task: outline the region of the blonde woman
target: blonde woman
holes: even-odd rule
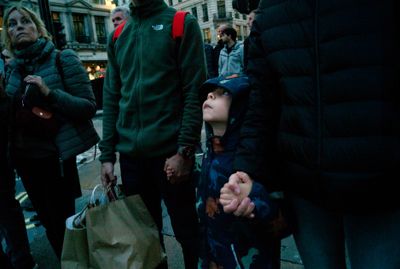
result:
[[[95,99],[86,73],[77,55],[71,50],[57,51],[43,23],[35,13],[24,7],[12,6],[4,13],[4,23],[2,35],[3,42],[8,50],[14,55],[14,59],[9,63],[6,78],[6,91],[14,100],[15,112],[13,126],[13,138],[11,152],[17,172],[21,178],[41,222],[46,230],[47,236],[57,256],[61,254],[66,218],[75,212],[75,198],[81,195],[75,156],[93,145],[98,141],[98,137],[91,124],[90,119],[95,115],[96,109]]]

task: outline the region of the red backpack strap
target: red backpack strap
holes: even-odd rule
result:
[[[126,23],[126,20],[125,20],[119,25],[118,25],[114,32],[112,40],[114,42],[116,41],[122,32]]]
[[[186,11],[177,11],[174,16],[172,27],[172,35],[173,39],[179,38],[183,36],[184,30],[184,22],[186,14],[190,13]]]

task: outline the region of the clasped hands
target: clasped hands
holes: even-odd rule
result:
[[[247,173],[241,172],[240,171],[231,175],[228,182],[223,187],[220,192],[220,197],[219,201],[223,207],[225,213],[232,213],[236,216],[240,216],[250,218],[254,218],[254,212],[255,205],[248,196],[250,194],[252,187],[252,180]]]
[[[176,153],[176,154],[169,158],[167,158],[164,166],[164,170],[167,176],[167,178],[171,184],[174,184],[182,182],[186,180],[190,177],[194,162],[193,159],[189,158],[185,158],[178,153]]]

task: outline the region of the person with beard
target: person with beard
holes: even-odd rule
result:
[[[230,27],[227,27],[221,31],[221,39],[224,45],[224,46],[220,52],[218,64],[218,72],[219,76],[226,76],[234,74],[239,74],[243,73],[244,67],[244,60],[243,43],[237,42],[237,34],[236,30]]]

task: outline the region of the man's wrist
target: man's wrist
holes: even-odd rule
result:
[[[177,152],[177,153],[185,159],[192,159],[194,157],[195,153],[195,147],[193,146],[179,146]]]

